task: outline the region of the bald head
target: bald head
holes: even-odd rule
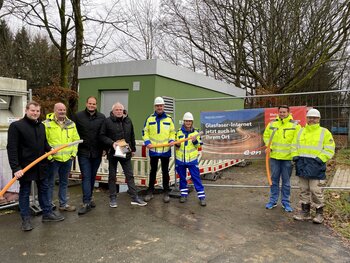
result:
[[[59,121],[63,121],[66,117],[66,106],[62,103],[56,103],[54,106],[54,113],[56,117]]]

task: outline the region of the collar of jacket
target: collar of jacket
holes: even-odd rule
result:
[[[319,129],[320,125],[319,122],[318,124],[314,124],[312,125],[306,124],[305,129],[309,131],[311,131]]]
[[[160,119],[167,118],[168,117],[166,113],[164,112],[161,114],[160,115],[155,112],[153,114],[154,117],[155,115],[156,119]]]
[[[115,116],[111,110],[110,115],[110,117],[113,122],[122,121],[127,117],[123,114],[123,116],[118,118],[118,117]]]
[[[48,120],[56,122],[58,125],[59,123],[57,121],[56,117],[54,113],[49,113],[48,115],[47,113],[47,118]],[[72,123],[74,122],[72,121],[66,116],[64,122],[63,122],[65,127],[71,124]]]
[[[86,112],[87,116],[92,117],[96,117],[97,113],[97,110],[94,111],[93,114],[89,113],[91,112],[87,110],[89,109],[85,108],[85,114]]]
[[[185,135],[187,135],[193,132],[194,132],[194,128],[192,126],[190,130],[191,131],[187,131],[184,125],[182,125],[181,130]]]
[[[291,120],[293,120],[293,118],[291,114],[289,114],[286,118],[282,119],[279,117],[276,118],[276,121],[283,123],[286,123],[290,121]]]
[[[39,119],[35,120],[30,119],[25,113],[24,118],[29,124],[33,125],[37,125],[41,123],[41,121]]]

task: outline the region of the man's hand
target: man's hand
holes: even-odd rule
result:
[[[265,151],[266,154],[270,154],[271,153],[271,149],[270,148],[266,148]]]
[[[154,148],[153,147],[153,145],[151,144],[149,144],[145,147],[148,149]]]
[[[169,143],[170,148],[171,147],[174,146],[175,142],[173,141]]]
[[[192,142],[195,142],[197,140],[197,136],[192,136],[191,138]]]
[[[22,170],[20,170],[16,172],[15,171],[14,175],[17,179],[21,178],[24,174]]]

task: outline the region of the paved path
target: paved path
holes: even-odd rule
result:
[[[24,262],[73,262],[77,263],[82,262],[186,262],[299,262],[322,262],[343,263],[350,262],[350,251],[325,225],[316,225],[309,222],[294,222],[291,215],[284,212],[280,205],[272,210],[266,210],[264,206],[268,195],[268,189],[220,189],[207,187],[208,207],[200,207],[195,197],[195,193],[191,193],[188,203],[180,204],[177,199],[171,199],[170,204],[163,204],[161,196],[157,196],[145,207],[132,207],[127,193],[120,194],[117,209],[108,208],[108,198],[105,192],[96,193],[97,207],[84,216],[79,216],[75,213],[65,213],[66,220],[58,223],[41,223],[39,216],[34,219],[35,230],[25,233],[20,230],[20,221],[18,212],[0,216],[0,230],[2,243],[0,247],[1,263]],[[73,204],[79,204],[81,199],[80,186],[70,187],[70,199]],[[293,189],[292,196],[297,196],[297,192]]]
[[[350,169],[338,168],[334,176],[330,186],[336,188],[341,188],[345,189],[350,190]]]

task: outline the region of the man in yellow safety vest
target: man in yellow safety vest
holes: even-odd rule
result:
[[[164,101],[162,97],[156,97],[154,101],[154,106],[155,112],[146,119],[142,133],[142,137],[144,141],[145,146],[149,149],[150,165],[151,167],[149,179],[149,186],[146,195],[144,199],[146,202],[150,201],[153,197],[154,186],[158,167],[158,162],[160,159],[161,163],[163,184],[164,195],[163,196],[163,202],[167,204],[170,200],[169,195],[170,188],[169,187],[169,160],[171,156],[171,146],[173,146],[175,138],[175,127],[172,118],[164,112]],[[158,144],[169,144],[169,146],[161,147],[153,147]]]
[[[77,154],[77,146],[70,146],[48,158],[51,162],[49,164],[49,196],[50,202],[52,202],[55,176],[59,175],[59,189],[58,193],[59,201],[59,211],[74,211],[76,210],[75,206],[69,205],[67,198],[68,178],[72,166],[72,162],[75,158]],[[58,147],[58,146],[76,141],[80,139],[75,123],[66,116],[66,106],[62,103],[56,103],[54,106],[54,113],[48,114],[47,118],[44,122],[47,140],[50,146],[54,148]]]
[[[301,208],[303,209],[297,214],[293,218],[298,221],[309,220],[311,219],[310,210],[312,202],[316,210],[316,215],[313,219],[313,222],[320,224],[324,221],[323,214],[324,198],[322,190],[319,185],[320,181],[326,178],[326,162],[333,157],[335,150],[335,143],[331,133],[328,129],[321,127],[319,123],[321,117],[320,112],[316,109],[310,109],[307,113],[307,125],[298,132],[293,141],[292,148],[292,155],[296,165],[296,174],[299,178]]]
[[[266,149],[270,152],[270,158],[271,176],[272,184],[270,188],[270,201],[265,205],[266,209],[271,209],[277,206],[278,198],[279,200],[280,184],[280,178],[282,179],[281,196],[281,202],[283,209],[287,212],[292,212],[293,210],[290,204],[290,180],[292,169],[291,143],[295,135],[300,128],[300,126],[297,121],[293,120],[288,106],[284,105],[278,107],[278,117],[268,124],[264,132],[263,138],[266,145],[271,141],[270,149]]]

